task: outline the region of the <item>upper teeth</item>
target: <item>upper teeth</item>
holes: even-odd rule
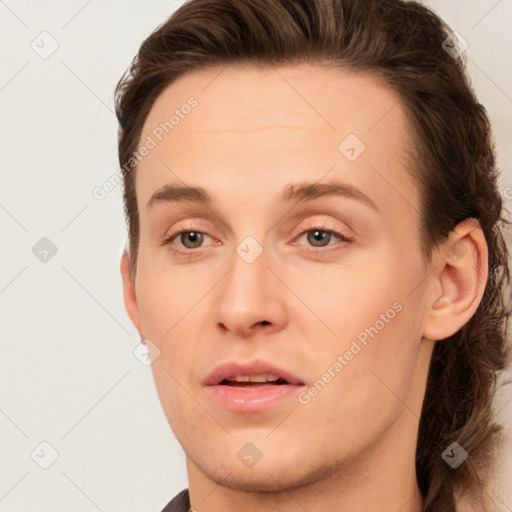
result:
[[[231,381],[244,382],[258,382],[277,381],[279,378],[279,376],[274,374],[261,374],[257,375],[238,375],[225,379]]]

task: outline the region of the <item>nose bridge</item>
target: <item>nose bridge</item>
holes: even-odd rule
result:
[[[241,312],[246,311],[253,311],[253,314],[260,311],[265,298],[265,286],[268,286],[268,279],[266,275],[268,272],[266,265],[268,260],[262,246],[251,237],[246,237],[236,248],[232,261],[232,269],[228,276],[223,295],[230,307]]]
[[[274,324],[281,324],[284,320],[283,297],[279,298],[280,288],[273,274],[267,266],[269,262],[268,254],[260,244],[252,237],[247,237],[237,246],[233,256],[231,270],[226,276],[218,290],[216,311],[217,315],[217,322],[224,325],[227,329],[239,333],[247,333],[252,327],[265,321]]]

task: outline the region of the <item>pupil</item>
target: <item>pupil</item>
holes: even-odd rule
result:
[[[184,234],[184,241],[182,238],[182,241],[186,247],[190,247],[186,243],[191,243],[193,247],[196,247],[200,245],[202,240],[202,234],[195,232],[189,232]]]
[[[313,234],[312,238],[311,236],[309,242],[314,242],[313,244],[327,240],[328,241],[330,237],[330,234],[320,230],[315,230],[309,233],[313,233]]]

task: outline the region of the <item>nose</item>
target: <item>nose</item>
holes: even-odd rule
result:
[[[217,323],[221,329],[228,331],[239,337],[247,337],[262,332],[269,334],[281,329],[286,325],[287,319],[285,288],[281,280],[276,277],[275,269],[270,269],[265,251],[254,261],[249,263],[235,252],[233,259],[233,266],[217,288],[216,305],[216,315]]]

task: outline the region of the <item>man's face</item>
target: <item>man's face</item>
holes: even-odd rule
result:
[[[196,72],[183,76],[160,95],[145,121],[140,143],[153,139],[157,144],[138,165],[136,180],[140,225],[140,241],[135,286],[142,336],[161,352],[151,366],[164,412],[192,467],[230,488],[277,490],[315,481],[334,471],[365,464],[390,444],[415,443],[432,346],[422,339],[423,310],[426,292],[426,271],[419,245],[419,197],[404,160],[404,151],[410,142],[403,108],[392,91],[369,76],[336,69],[307,66],[272,69],[230,68]],[[175,200],[149,199],[166,184],[204,188],[211,202],[193,201],[193,194]],[[293,195],[301,186],[334,184],[345,184],[344,194]],[[237,375],[266,374],[287,378],[288,384],[226,382]],[[181,114],[168,134],[157,128],[178,109]],[[181,108],[192,95],[198,102],[193,108]]]

